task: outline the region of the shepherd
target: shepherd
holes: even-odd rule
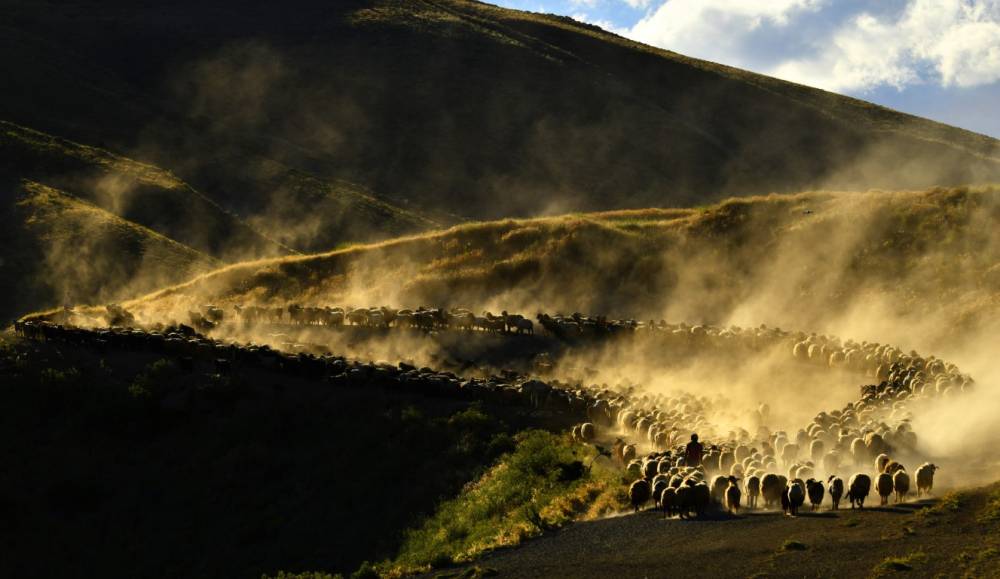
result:
[[[703,449],[703,445],[698,440],[698,435],[694,432],[691,436],[691,441],[686,445],[685,456],[685,465],[692,467],[696,467],[702,465]]]

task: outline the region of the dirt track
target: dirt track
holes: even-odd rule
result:
[[[869,508],[861,512],[823,510],[815,513],[803,511],[798,518],[783,516],[780,512],[754,513],[734,517],[721,513],[702,521],[664,520],[660,514],[650,511],[573,525],[518,547],[498,551],[476,562],[481,569],[495,569],[500,577],[646,578],[651,577],[864,577],[878,573],[877,568],[888,557],[925,553],[912,559],[908,576],[991,576],[1000,573],[997,552],[988,550],[999,543],[994,529],[987,529],[973,516],[985,502],[981,492],[964,502],[960,510],[930,517],[916,514],[921,507],[933,505],[934,501],[913,502],[884,508]],[[805,548],[785,547],[786,541],[800,542]],[[961,562],[956,558],[966,552]]]

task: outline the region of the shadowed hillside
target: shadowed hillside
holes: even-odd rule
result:
[[[119,217],[139,224],[195,249],[221,259],[233,259],[288,254],[289,250],[268,239],[166,170],[117,155],[100,148],[79,144],[0,120],[0,183],[10,186],[25,178],[68,191]],[[9,199],[11,195],[4,193],[3,199]]]
[[[80,144],[0,120],[0,201],[6,233],[15,241],[5,246],[4,284],[18,289],[16,303],[6,302],[2,313],[4,320],[38,307],[51,307],[66,302],[95,303],[182,281],[212,264],[294,253],[294,248],[310,251],[329,250],[349,242],[368,241],[429,229],[454,220],[449,215],[431,219],[384,202],[357,185],[340,181],[325,181],[266,159],[258,159],[259,181],[273,191],[272,204],[246,222],[208,198],[169,171],[91,146]],[[177,248],[184,264],[178,265],[173,254],[161,260],[134,243],[137,238],[155,238],[157,246]],[[61,192],[39,197],[37,193],[50,187]],[[27,211],[45,208],[43,217]],[[193,258],[202,268],[189,268]],[[57,232],[74,231],[69,237]],[[33,184],[25,190],[23,181]],[[86,224],[78,219],[86,214]]]
[[[637,317],[751,325],[766,323],[893,339],[922,348],[960,347],[952,339],[964,331],[1000,320],[1000,190],[989,188],[902,192],[834,193],[822,192],[735,199],[701,209],[627,211],[464,225],[441,232],[323,254],[236,265],[137,301],[140,310],[181,313],[199,300],[239,303],[256,302],[415,306],[421,304],[441,306],[481,305],[495,309],[605,313]],[[907,323],[885,324],[888,318]]]
[[[327,180],[343,179],[411,211],[437,211],[473,218],[654,206],[694,205],[726,196],[817,189],[915,188],[991,181],[1000,177],[995,140],[841,96],[643,46],[569,19],[517,12],[465,0],[294,1],[290,3],[94,2],[82,0],[53,6],[20,0],[8,4],[0,41],[13,55],[1,65],[13,89],[0,96],[0,116],[87,142],[100,142],[169,168],[222,205],[256,222],[278,203],[290,219],[307,221],[314,206],[294,193],[299,171]],[[286,187],[274,187],[274,163],[287,168]],[[319,249],[304,239],[296,248]]]
[[[24,312],[27,308],[77,303],[100,303],[113,301],[220,267],[220,261],[167,238],[145,227],[128,221],[67,193],[27,180],[12,191],[4,191],[17,199],[11,204],[0,207],[0,290],[4,297],[0,311],[0,319],[9,320]]]

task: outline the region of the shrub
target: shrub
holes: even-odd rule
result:
[[[380,576],[374,565],[373,565],[368,561],[364,561],[355,572],[350,575],[351,579],[379,579]]]
[[[913,570],[915,565],[926,560],[927,556],[923,551],[917,551],[905,557],[888,557],[876,566],[874,573],[877,576],[895,572],[903,572]]]
[[[458,497],[441,503],[435,514],[418,527],[407,532],[395,566],[411,570],[439,567],[441,562],[459,563],[483,552],[502,545],[511,545],[585,515],[596,499],[606,493],[616,496],[621,488],[614,471],[598,468],[589,470],[584,467],[581,453],[593,454],[593,450],[579,445],[565,437],[538,430],[524,431],[514,437],[515,449],[502,457],[498,463],[478,480],[468,485]],[[604,498],[602,503],[607,506],[615,502]]]

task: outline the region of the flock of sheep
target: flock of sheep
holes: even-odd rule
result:
[[[705,513],[714,503],[735,511],[746,506],[782,507],[794,515],[807,499],[814,510],[827,500],[835,510],[844,496],[859,508],[874,489],[885,505],[891,496],[902,502],[914,488],[918,495],[931,490],[936,466],[926,462],[911,472],[892,456],[913,462],[918,456],[917,439],[910,425],[913,405],[935,396],[948,396],[971,389],[974,381],[952,364],[890,346],[759,326],[750,328],[612,320],[575,314],[568,316],[538,314],[537,319],[546,332],[562,338],[627,334],[663,340],[664,346],[682,351],[715,348],[737,356],[782,347],[798,363],[841,369],[865,377],[859,398],[839,409],[818,413],[811,422],[795,432],[769,429],[770,410],[766,404],[757,407],[752,431],[741,428],[723,434],[712,424],[713,402],[704,396],[649,394],[631,388],[615,388],[514,375],[476,379],[411,366],[365,363],[325,354],[288,353],[257,344],[241,345],[207,337],[198,331],[217,328],[227,317],[221,308],[207,305],[189,313],[191,325],[136,327],[134,316],[119,306],[108,306],[105,318],[110,328],[89,330],[40,318],[18,322],[14,329],[29,339],[92,342],[104,346],[148,349],[181,357],[208,356],[223,372],[241,364],[289,370],[343,384],[387,383],[441,395],[474,396],[577,416],[581,421],[572,434],[585,442],[617,435],[613,455],[635,479],[628,492],[636,510],[651,501],[666,514],[686,517]],[[349,325],[526,334],[535,332],[531,319],[506,312],[477,316],[467,309],[322,308],[293,305],[282,307],[235,307],[235,319],[244,323],[284,323],[316,325]],[[704,455],[692,462],[685,448],[687,435],[701,432]],[[855,472],[845,481],[844,473]]]
[[[794,432],[769,429],[770,408],[764,403],[755,412],[756,432],[741,429],[724,434],[717,432],[709,417],[715,413],[710,399],[691,395],[635,395],[626,389],[605,389],[593,393],[595,401],[588,411],[588,421],[572,431],[581,440],[593,440],[600,434],[620,437],[614,445],[616,459],[636,478],[628,493],[636,509],[651,500],[667,514],[703,513],[712,503],[736,510],[746,505],[754,509],[762,496],[765,508],[781,504],[785,511],[795,515],[806,500],[816,509],[829,494],[831,507],[836,510],[845,495],[854,507],[861,507],[873,489],[887,505],[890,495],[903,502],[914,487],[918,495],[932,490],[935,465],[924,462],[912,474],[892,455],[914,460],[919,454],[916,435],[911,426],[913,406],[933,397],[968,391],[974,382],[951,364],[878,344],[846,342],[827,337],[792,334],[787,342],[791,356],[798,361],[856,371],[875,383],[861,387],[859,398],[840,409],[818,413],[808,425]],[[684,443],[688,433],[706,433],[710,442],[701,440],[705,453],[694,465]],[[706,328],[704,338],[743,337],[752,343],[762,336],[760,329],[747,332]],[[653,448],[643,457],[636,457],[639,445]],[[855,472],[845,483],[843,472]]]
[[[365,308],[320,306],[306,306],[292,304],[287,306],[261,307],[236,305],[233,309],[235,321],[247,325],[262,323],[324,326],[333,327],[346,325],[376,328],[414,328],[428,331],[448,329],[505,333],[533,334],[534,322],[518,314],[484,312],[478,316],[468,309],[460,308],[445,309],[422,306],[415,309],[393,308],[382,306]],[[195,328],[213,329],[221,323],[223,317],[213,315],[223,311],[215,305],[201,306],[200,311],[188,311],[189,320]]]

